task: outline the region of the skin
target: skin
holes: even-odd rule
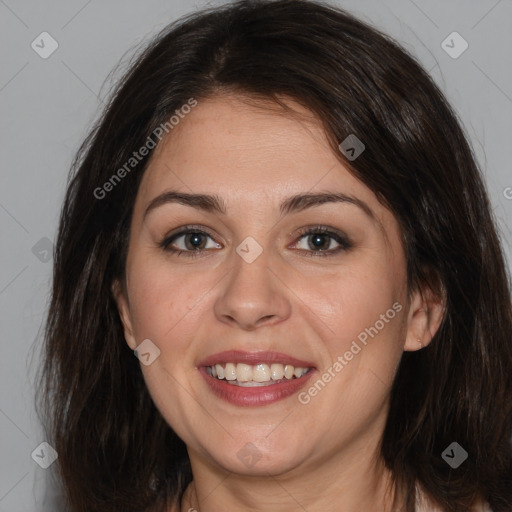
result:
[[[155,150],[138,191],[131,226],[125,283],[116,283],[114,289],[128,344],[132,350],[147,337],[159,348],[160,354],[150,366],[140,365],[151,396],[164,418],[187,445],[194,478],[182,501],[181,510],[215,511],[219,510],[294,511],[302,507],[309,512],[377,510],[390,511],[395,497],[391,476],[379,457],[379,444],[386,421],[393,378],[404,350],[417,350],[429,343],[440,323],[443,307],[427,293],[408,296],[405,257],[396,218],[379,203],[372,191],[351,175],[333,152],[320,125],[312,114],[292,101],[287,102],[301,117],[283,114],[275,105],[250,104],[241,97],[221,95],[200,102]],[[299,402],[296,394],[266,406],[238,407],[219,399],[211,392],[197,368],[197,363],[209,355],[232,348],[247,351],[276,350],[314,363],[320,375],[344,354],[362,331],[371,326],[397,301],[403,309],[306,405]],[[156,196],[167,190],[221,195],[227,207],[226,216],[175,203],[162,205],[144,217],[145,208]],[[322,191],[346,193],[366,202],[376,220],[352,203],[329,203],[280,216],[279,204],[293,194]],[[212,235],[203,239],[203,251],[196,259],[164,251],[158,242],[186,224],[197,224]],[[330,256],[307,257],[316,251],[298,229],[318,224],[343,232],[354,246]],[[256,260],[248,264],[234,250],[249,235],[264,249]],[[250,468],[236,455],[248,442],[255,446],[260,459]],[[324,246],[333,251],[340,244],[327,237]],[[174,247],[184,249],[187,236],[174,240]]]

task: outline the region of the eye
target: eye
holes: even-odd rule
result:
[[[175,253],[178,256],[183,254],[188,257],[193,257],[198,256],[203,251],[208,249],[221,248],[221,245],[215,242],[211,236],[206,232],[200,229],[192,227],[187,227],[179,232],[166,237],[158,245],[167,252]],[[208,247],[208,237],[213,242]]]
[[[300,234],[299,240],[294,246],[307,255],[315,257],[318,256],[322,257],[331,256],[350,249],[353,245],[346,235],[325,226],[304,227]],[[213,240],[212,236],[205,231],[193,226],[187,226],[180,231],[164,238],[158,245],[165,251],[172,253],[178,256],[193,257],[199,256],[207,250],[223,248],[222,246]],[[303,240],[306,242],[304,247],[299,247]],[[212,240],[209,246],[208,239]],[[333,244],[338,244],[333,249]]]
[[[303,228],[307,231],[302,231],[300,238],[301,242],[304,239],[306,247],[298,247],[300,241],[294,246],[309,253],[308,256],[318,256],[322,257],[335,255],[342,251],[348,250],[353,246],[348,237],[338,232],[324,226],[314,226],[316,227]],[[333,248],[333,243],[338,245]]]

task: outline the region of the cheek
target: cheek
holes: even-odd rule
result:
[[[214,273],[200,273],[193,270],[193,266],[177,269],[164,260],[152,258],[142,252],[134,256],[127,270],[130,277],[128,284],[128,291],[134,331],[138,341],[148,338],[155,342],[163,353],[172,349],[172,353],[180,349],[180,345],[187,346],[194,335],[194,331],[200,323],[200,317],[205,314],[204,308],[207,301],[207,294],[215,285],[216,281]]]
[[[400,291],[400,282],[392,267],[377,264],[368,272],[355,273],[347,278],[338,303],[340,313],[335,332],[342,334],[331,345],[331,355],[333,360],[341,361],[343,378],[337,383],[347,385],[347,396],[355,410],[360,406],[372,404],[376,408],[383,399],[393,381],[402,352],[403,340],[403,322],[405,307]]]
[[[317,314],[328,327],[333,346],[338,352],[348,345],[362,333],[376,324],[380,335],[395,330],[399,322],[394,321],[400,316],[392,309],[392,305],[400,298],[397,276],[388,266],[376,264],[362,264],[357,266],[352,266],[346,272],[342,270],[320,281],[315,282],[313,286],[309,287],[308,302],[314,307]],[[384,321],[380,318],[384,314]]]
[[[130,305],[134,327],[134,331],[138,338],[145,337],[161,340],[164,333],[171,328],[176,318],[184,315],[188,309],[187,305],[189,301],[186,296],[186,290],[184,281],[169,274],[163,265],[154,263],[149,259],[145,259],[143,255],[135,255],[127,268],[128,276],[128,292],[130,299]]]
[[[317,403],[319,417],[329,418],[334,422],[339,422],[349,431],[353,422],[369,421],[380,411],[391,386],[401,354],[402,325],[405,308],[400,293],[400,282],[394,269],[383,264],[370,265],[362,262],[360,266],[353,265],[349,272],[341,272],[324,281],[322,286],[316,288],[310,299],[310,303],[317,303],[315,312],[322,315],[322,323],[330,328],[322,331],[327,334],[321,341],[329,356],[325,368],[320,372],[319,379],[330,382],[326,385],[326,391],[319,392],[314,389],[315,383],[306,392],[312,397],[319,395],[323,396]],[[343,418],[337,412],[350,409],[352,417]],[[323,385],[318,385],[317,389],[323,389]]]

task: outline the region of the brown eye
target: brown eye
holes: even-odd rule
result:
[[[188,233],[184,235],[185,247],[189,250],[204,249],[206,245],[206,235],[199,233]]]
[[[168,252],[175,253],[179,255],[184,254],[188,256],[194,256],[208,249],[221,248],[221,245],[215,242],[209,234],[203,231],[196,229],[185,229],[164,239],[159,245],[163,249]],[[208,239],[210,239],[213,243],[208,244]]]
[[[306,239],[305,247],[299,247],[299,242],[295,245],[299,249],[305,251],[311,256],[330,256],[351,248],[352,244],[346,236],[344,236],[337,232],[321,226],[315,228],[311,228],[301,234],[299,241],[300,240]]]
[[[333,238],[321,233],[319,233],[312,235],[308,235],[307,240],[308,238],[308,244],[311,249],[316,250],[314,249],[323,250],[328,250],[330,245],[333,240]]]

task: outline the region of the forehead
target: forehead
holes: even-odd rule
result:
[[[292,104],[293,108],[308,119],[297,118],[278,110],[277,105],[251,105],[238,96],[219,96],[202,101],[174,127],[167,137],[158,145],[149,163],[141,184],[141,191],[150,195],[158,193],[166,184],[218,192],[231,190],[230,198],[234,192],[247,193],[253,197],[276,186],[285,187],[291,192],[296,187],[301,190],[316,186],[327,187],[345,181],[345,186],[350,186],[357,181],[338,164],[336,170],[332,168],[337,162],[318,121],[300,105]]]
[[[191,193],[214,194],[223,198],[228,210],[237,215],[242,211],[276,210],[281,202],[291,195],[307,192],[332,191],[355,196],[368,204],[386,229],[396,229],[394,217],[378,200],[370,189],[351,174],[333,152],[320,121],[309,111],[289,99],[286,103],[294,110],[291,114],[272,102],[247,102],[243,96],[221,95],[202,101],[174,127],[156,148],[141,182],[136,207],[139,211],[155,197],[168,189]]]

